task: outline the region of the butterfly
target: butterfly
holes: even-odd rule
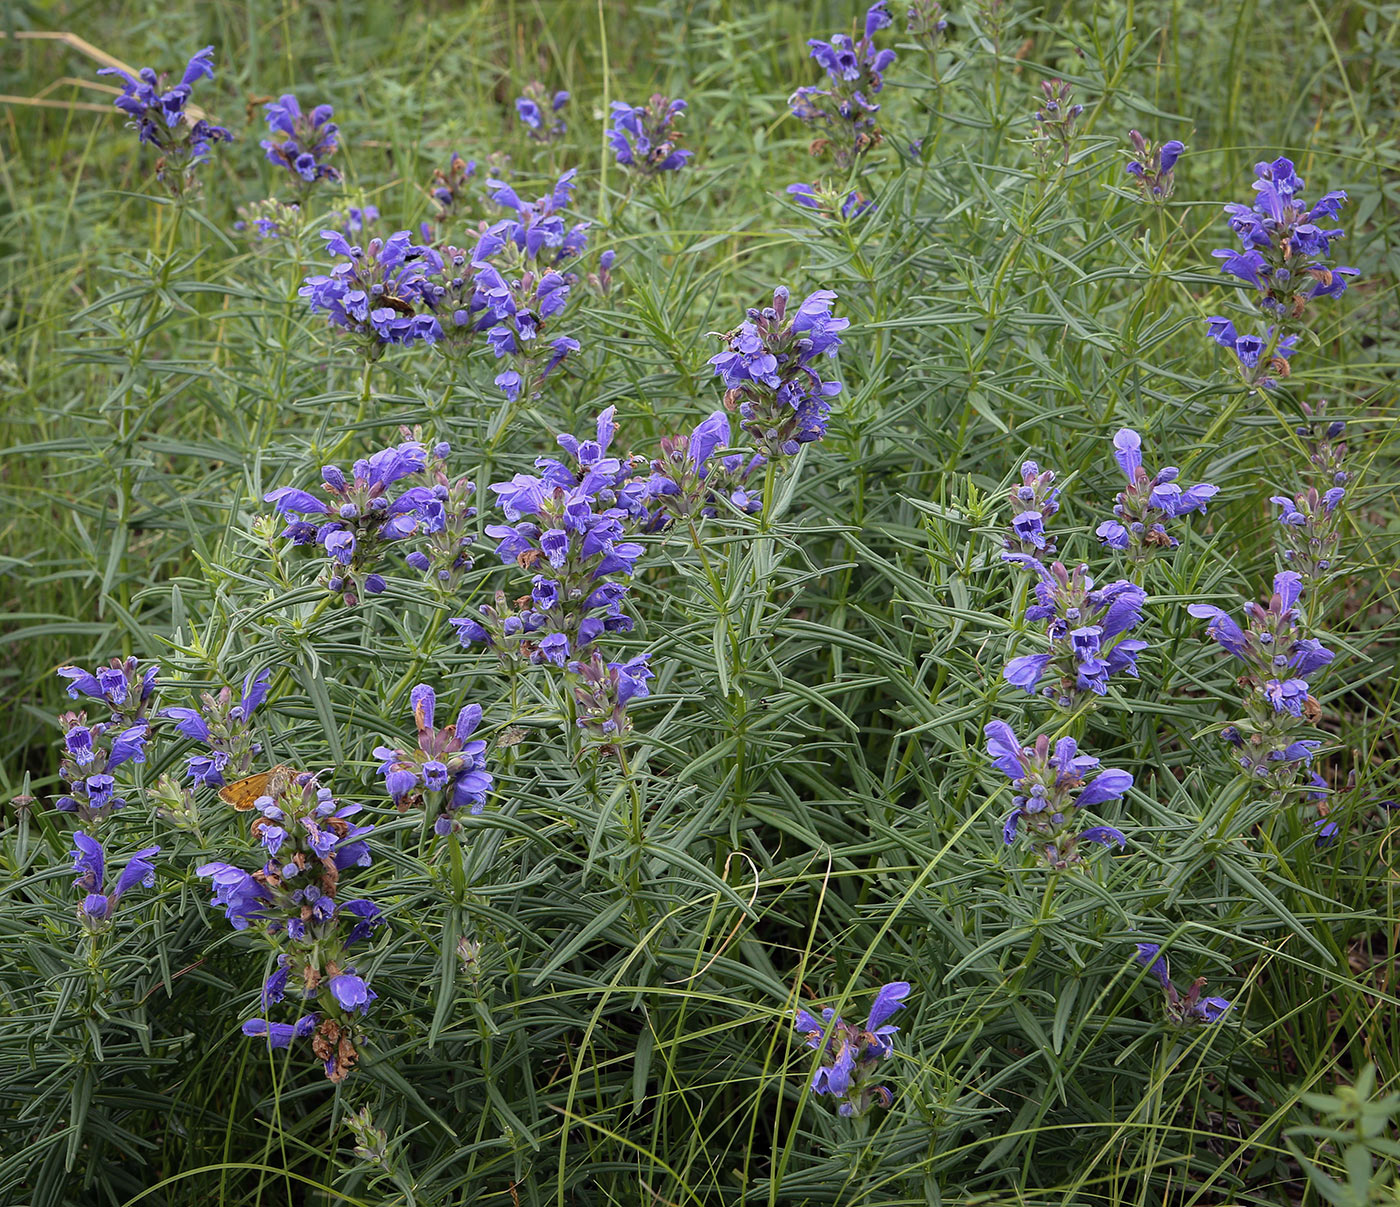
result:
[[[267,771],[254,774],[238,780],[219,789],[218,796],[238,811],[250,811],[259,797],[266,796],[276,798],[284,794],[301,772],[285,764],[280,764]]]

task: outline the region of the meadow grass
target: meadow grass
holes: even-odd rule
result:
[[[0,1201],[38,1205],[588,1203],[1173,1205],[1390,1202],[1400,1065],[1394,968],[1400,921],[1391,814],[1397,708],[1395,375],[1400,26],[1393,3],[966,5],[931,56],[896,25],[879,118],[886,139],[861,164],[872,211],[842,222],[793,205],[786,184],[834,178],[786,101],[821,76],[806,47],[861,16],[847,5],[498,3],[390,5],[22,3],[7,13],[0,93],[106,104],[89,61],[69,44],[16,35],[66,29],[126,62],[174,69],[213,42],[217,74],[194,98],[238,137],[202,167],[203,197],[182,209],[156,199],[151,155],[113,112],[7,103],[0,164],[0,380],[8,401],[0,489],[5,749],[0,761]],[[586,751],[558,677],[459,646],[446,620],[519,585],[480,539],[475,567],[446,599],[402,569],[358,607],[329,603],[313,562],[276,540],[263,496],[423,430],[478,484],[479,525],[497,521],[489,490],[616,405],[619,450],[645,453],[722,405],[709,358],[777,285],[834,290],[846,318],[830,432],[768,480],[758,516],[734,510],[644,537],[624,654],[649,653],[654,677],[620,761]],[[197,865],[247,856],[246,821],[201,789],[195,825],[175,827],[151,808],[159,776],[181,776],[190,744],[163,734],[104,839],[124,853],[161,844],[155,888],[133,891],[98,942],[77,922],[54,718],[71,707],[54,668],[130,654],[162,664],[165,705],[272,671],[258,736],[269,759],[316,771],[375,823],[375,861],[355,882],[387,919],[357,965],[378,992],[355,1073],[333,1086],[304,1048],[276,1052],[241,1036],[273,958],[212,908]],[[615,250],[611,292],[577,286],[568,323],[583,347],[535,398],[506,403],[482,346],[461,372],[427,348],[394,348],[368,367],[296,293],[327,262],[317,232],[349,204],[378,206],[383,233],[431,219],[431,175],[452,154],[504,154],[522,197],[578,168],[570,219],[592,221],[586,272]],[[1221,491],[1148,569],[1140,681],[1117,677],[1098,708],[1060,717],[1001,679],[1005,659],[1036,647],[1023,578],[999,559],[1010,487],[1028,456],[1059,472],[1061,549],[1108,580],[1125,571],[1092,535],[1122,486],[1110,439],[1124,425],[1142,433],[1148,459]],[[1219,735],[1240,714],[1236,670],[1185,607],[1259,599],[1280,565],[1271,495],[1293,495],[1308,468],[1303,406],[1325,399],[1351,444],[1341,562],[1306,605],[1338,659],[1315,682],[1333,844],[1316,845],[1317,804],[1254,790]],[[1310,309],[1311,330],[1276,391],[1245,389],[1204,325],[1248,300],[1209,253],[1233,242],[1220,206],[1248,199],[1255,161],[1292,157],[1311,197],[1345,188],[1339,260],[1360,270],[1353,288]],[[984,754],[983,726],[1001,717],[1022,736],[1068,734],[1136,783],[1100,815],[1129,839],[1059,873],[1002,839],[1010,786]],[[412,686],[483,705],[493,794],[450,843],[388,801],[373,748],[408,742]],[[334,104],[345,185],[311,194],[301,236],[259,244],[233,229],[238,207],[288,192],[259,150],[262,98],[288,91]],[[882,1076],[894,1103],[848,1120],[809,1088],[815,1059],[791,1028],[799,1004],[861,1019],[878,986],[912,984]],[[689,167],[650,184],[627,177],[604,142],[609,102],[683,95]],[[1134,944],[1162,943],[1182,990],[1198,975],[1234,1006],[1212,1025],[1174,1024]],[[1031,126],[1044,79],[1070,80],[1084,109],[1067,164],[1038,169]],[[1170,202],[1147,206],[1124,169],[1128,129],[1186,143]],[[527,140],[512,102],[532,79],[572,93],[560,141]],[[386,1137],[376,1160],[355,1155],[351,1121],[362,1111]],[[480,191],[456,231],[500,215]]]

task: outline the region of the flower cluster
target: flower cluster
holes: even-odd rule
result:
[[[842,342],[837,333],[849,327],[849,319],[833,317],[831,310],[836,294],[824,289],[812,293],[789,315],[789,290],[781,286],[774,290],[772,306],[748,309],[746,321],[725,337],[727,349],[709,360],[726,386],[725,406],[738,409],[745,429],[769,458],[795,455],[801,444],[822,439],[826,433],[830,408],[828,401],[843,388],[838,381],[823,381],[814,365],[820,356],[834,357]]]
[[[464,808],[474,815],[481,813],[494,779],[486,769],[485,740],[469,738],[481,721],[482,709],[474,704],[462,707],[455,722],[439,730],[435,726],[436,693],[429,684],[419,684],[409,693],[419,746],[413,751],[382,746],[373,751],[385,780],[385,788],[401,812],[417,806],[435,813],[434,831],[441,836],[460,828],[453,815]]]
[[[892,24],[884,0],[877,0],[866,13],[863,36],[857,39],[845,34],[834,35],[830,41],[809,40],[811,55],[827,73],[826,87],[806,86],[798,88],[788,100],[792,114],[819,132],[811,145],[812,155],[830,152],[838,169],[849,169],[861,155],[880,143],[882,136],[876,121],[880,106],[872,99],[883,89],[883,75],[895,58],[894,50],[876,48],[874,34]]]
[[[1010,499],[1013,515],[1008,532],[1004,537],[1003,560],[1030,565],[1039,557],[1053,555],[1056,551],[1055,537],[1046,529],[1046,522],[1059,511],[1059,488],[1054,485],[1057,475],[1053,469],[1041,469],[1035,460],[1025,460],[1020,467],[1021,484],[1012,490]]]
[[[174,721],[181,734],[208,747],[208,753],[192,754],[188,760],[188,778],[197,784],[220,788],[230,779],[237,780],[250,774],[254,757],[261,751],[252,734],[252,716],[269,692],[269,671],[263,671],[246,675],[236,704],[231,688],[224,686],[217,695],[205,693],[202,698],[204,708],[168,707],[159,715]]]
[[[1242,379],[1246,384],[1264,389],[1276,388],[1278,378],[1289,376],[1290,370],[1288,362],[1295,353],[1298,340],[1296,335],[1282,335],[1277,327],[1269,326],[1262,335],[1257,333],[1240,334],[1232,323],[1224,316],[1212,316],[1207,321],[1207,336],[1235,356]]]
[[[608,142],[615,154],[617,163],[644,177],[652,177],[664,172],[680,170],[692,156],[694,152],[678,147],[682,136],[675,128],[675,119],[687,110],[687,104],[683,99],[654,94],[645,106],[633,106],[621,101],[614,101],[611,106],[612,127],[607,134]]]
[[[649,696],[647,681],[654,677],[646,656],[638,656],[624,663],[609,662],[595,649],[590,649],[584,657],[570,663],[568,667],[576,704],[578,726],[605,743],[614,743],[629,731],[631,723],[626,714],[631,699]]]
[[[350,897],[341,885],[342,876],[373,861],[366,837],[374,827],[354,824],[360,805],[340,805],[312,774],[279,768],[269,774],[266,793],[254,802],[257,813],[249,831],[267,857],[261,869],[250,873],[229,862],[212,861],[197,868],[198,875],[210,879],[216,903],[236,930],[256,927],[278,950],[277,967],[264,984],[262,999],[264,1014],[291,993],[300,997],[304,1012],[291,1024],[256,1017],[243,1024],[244,1035],[265,1038],[271,1047],[288,1047],[294,1039],[311,1037],[313,1052],[323,1061],[327,1077],[336,1083],[348,1076],[358,1059],[359,1020],[376,996],[352,965],[350,950],[367,939],[382,920],[380,910],[371,900]]]
[[[156,176],[176,198],[186,195],[194,186],[194,169],[207,159],[212,144],[233,141],[231,132],[200,117],[196,118],[186,111],[193,85],[202,78],[213,78],[213,47],[209,46],[196,53],[189,61],[179,83],[167,88],[167,80],[149,67],[142,68],[135,77],[121,68],[103,68],[97,73],[119,75],[124,81],[122,94],[114,101],[115,106],[130,117],[128,126],[137,130],[139,142],[154,146],[160,154],[156,166]]]
[[[422,442],[408,441],[354,462],[350,479],[336,466],[322,467],[324,498],[294,487],[281,487],[264,495],[289,522],[282,535],[297,546],[321,545],[329,562],[324,577],[327,588],[350,605],[358,603],[360,589],[372,595],[384,591],[386,583],[379,571],[384,546],[414,534],[419,528],[421,511],[435,500],[434,490],[424,485],[411,485],[394,496],[389,491],[396,482],[425,470],[428,454]],[[434,448],[435,456],[445,455],[445,445]]]
[[[1081,841],[1124,846],[1125,836],[1112,826],[1101,825],[1078,831],[1077,813],[1082,808],[1121,798],[1133,785],[1133,775],[1120,769],[1102,768],[1086,783],[1087,774],[1099,767],[1100,759],[1079,753],[1075,740],[1065,736],[1052,745],[1048,735],[1039,736],[1032,747],[1024,747],[1008,723],[993,720],[984,727],[989,758],[1014,783],[1013,809],[1003,825],[1003,839],[1010,846],[1022,829],[1048,866],[1062,869],[1083,860],[1076,848]]]
[[[1192,604],[1187,607],[1191,615],[1208,621],[1207,634],[1224,650],[1246,666],[1240,683],[1249,689],[1247,708],[1264,721],[1279,713],[1315,721],[1319,715],[1318,702],[1309,695],[1308,677],[1332,662],[1335,655],[1317,639],[1301,636],[1303,630],[1299,601],[1303,592],[1302,580],[1296,572],[1285,571],[1275,575],[1273,591],[1267,607],[1253,602],[1245,608],[1247,631],[1221,609],[1212,605]]]
[[[880,1063],[894,1053],[892,1036],[900,1029],[888,1021],[905,1003],[911,987],[908,982],[894,982],[882,986],[877,992],[864,1027],[848,1023],[830,1008],[823,1009],[820,1019],[801,1007],[795,1011],[794,1028],[804,1034],[806,1046],[821,1053],[820,1063],[810,1085],[814,1095],[830,1094],[838,1103],[838,1113],[844,1117],[858,1117],[875,1104],[889,1109],[894,1096],[886,1086],[876,1083]]]
[[[124,659],[112,658],[107,666],[96,668],[92,673],[73,665],[58,667],[57,674],[68,681],[66,692],[74,699],[84,696],[100,701],[111,710],[111,720],[129,727],[144,722],[156,690],[160,667],[153,664],[143,669],[137,657],[132,656]]]
[[[786,191],[798,205],[814,210],[826,217],[833,218],[837,216],[848,221],[858,217],[875,207],[876,203],[858,190],[847,191],[829,186],[799,182],[787,186]]]
[[[1128,482],[1127,488],[1118,494],[1113,509],[1115,519],[1101,522],[1095,533],[1106,547],[1129,552],[1136,558],[1148,556],[1155,550],[1178,547],[1179,540],[1168,532],[1165,521],[1197,511],[1205,512],[1208,501],[1219,491],[1213,484],[1199,483],[1184,489],[1176,482],[1180,472],[1173,466],[1164,466],[1153,475],[1143,465],[1140,434],[1124,427],[1113,438],[1115,460]]]
[[[1128,137],[1132,147],[1132,158],[1126,166],[1126,173],[1134,178],[1146,200],[1159,204],[1169,199],[1174,191],[1174,168],[1186,146],[1178,140],[1169,140],[1156,147],[1136,130],[1130,130]]]
[[[293,236],[298,232],[301,220],[300,206],[296,203],[286,203],[271,198],[237,207],[238,220],[232,225],[235,231],[246,234],[256,245]]]
[[[1096,589],[1083,564],[1070,573],[1058,560],[1049,566],[1026,554],[1004,554],[1007,560],[1028,566],[1037,575],[1036,602],[1025,609],[1026,620],[1045,624],[1050,647],[1048,653],[1019,656],[1008,661],[1002,674],[1008,682],[1033,694],[1038,692],[1062,708],[1072,708],[1091,695],[1104,695],[1111,675],[1121,672],[1136,678],[1136,657],[1147,643],[1126,636],[1141,619],[1147,595],[1137,584],[1121,579]],[[1053,676],[1051,684],[1037,688],[1047,673]]]
[[[125,798],[116,794],[116,781],[112,772],[127,761],[144,762],[148,727],[145,723],[125,727],[118,721],[89,724],[85,712],[63,714],[58,720],[65,737],[59,772],[65,784],[65,792],[56,799],[55,806],[59,811],[75,813],[84,824],[92,825],[126,805]]]
[[[265,106],[265,115],[272,137],[261,142],[268,161],[283,167],[295,177],[300,188],[304,190],[320,181],[339,182],[342,173],[327,162],[338,147],[338,126],[331,121],[333,110],[329,103],[316,106],[309,115],[303,113],[295,95],[286,94]]]
[[[531,202],[524,201],[510,185],[499,179],[488,179],[486,183],[492,202],[514,213],[495,229],[519,251],[523,260],[535,263],[538,270],[555,266],[581,254],[587,246],[589,222],[582,222],[566,228],[563,211],[570,205],[577,169],[569,169],[558,178],[549,193]]]
[[[1333,264],[1330,243],[1345,236],[1344,230],[1321,225],[1335,221],[1347,199],[1344,191],[1328,192],[1310,207],[1301,196],[1304,186],[1291,161],[1284,157],[1255,165],[1255,203],[1226,205],[1229,225],[1240,238],[1241,249],[1218,249],[1211,254],[1221,261],[1221,271],[1254,287],[1258,309],[1274,323],[1263,336],[1238,335],[1225,317],[1211,316],[1208,334],[1220,344],[1235,351],[1245,384],[1267,388],[1275,384],[1269,374],[1285,375],[1294,343],[1310,299],[1340,296],[1347,288],[1346,278],[1357,274],[1354,268]]]
[[[1296,175],[1292,161],[1282,158],[1255,164],[1255,202],[1252,206],[1234,203],[1225,206],[1229,224],[1241,240],[1242,250],[1218,249],[1211,254],[1222,261],[1221,271],[1245,282],[1258,290],[1257,306],[1266,315],[1286,321],[1299,320],[1311,298],[1339,296],[1347,288],[1346,277],[1356,275],[1356,268],[1330,266],[1331,241],[1345,237],[1342,229],[1325,229],[1318,223],[1335,221],[1347,199],[1344,191],[1327,192],[1311,209],[1300,195],[1305,183]]]
[[[433,575],[439,583],[450,590],[474,564],[469,552],[476,538],[473,523],[478,510],[471,502],[475,494],[475,484],[464,475],[454,479],[447,472],[445,459],[451,449],[447,442],[438,442],[431,451],[431,458],[423,472],[429,494],[416,509],[418,547],[405,556],[406,563],[420,572]]]
[[[1321,439],[1315,439],[1312,424],[1298,428],[1298,434],[1310,440],[1309,460],[1313,471],[1305,487],[1291,498],[1280,495],[1272,496],[1270,502],[1279,508],[1280,542],[1284,558],[1306,586],[1316,584],[1335,567],[1340,536],[1341,510],[1350,476],[1345,466],[1347,447],[1344,421],[1333,421],[1325,425]]]
[[[931,56],[941,45],[948,26],[948,21],[938,0],[910,0],[906,13],[905,31],[921,44]]]
[[[114,659],[92,673],[76,666],[59,667],[58,674],[67,680],[69,697],[89,696],[110,708],[109,719],[90,723],[85,712],[67,712],[58,717],[64,740],[59,770],[66,791],[55,800],[56,810],[76,814],[85,825],[98,824],[113,812],[125,807],[126,799],[118,794],[114,771],[126,762],[145,762],[145,745],[149,735],[148,709],[154,694],[159,668],[153,665],[143,670],[136,658]]]
[[[752,515],[761,509],[761,496],[746,485],[754,471],[766,463],[762,454],[735,453],[716,458],[716,451],[729,446],[731,435],[730,421],[724,411],[715,411],[689,434],[662,438],[659,456],[651,461],[651,473],[646,483],[649,517],[646,526],[650,531],[660,530],[676,519],[716,515],[723,499],[734,508]]]
[[[162,849],[158,846],[146,847],[130,856],[110,892],[104,892],[106,857],[103,844],[80,829],[73,835],[75,847],[70,853],[78,874],[73,883],[86,894],[79,907],[78,917],[90,931],[98,931],[108,924],[121,897],[138,883],[150,888],[155,883],[155,867],[149,860]]]
[[[326,313],[331,323],[359,337],[365,357],[376,360],[390,344],[434,343],[442,338],[442,329],[434,313],[418,311],[429,278],[443,271],[442,257],[431,247],[414,244],[411,233],[405,229],[385,239],[374,238],[364,247],[350,243],[341,231],[322,231],[329,253],[343,257],[328,274],[308,276],[298,293],[308,301],[313,311]]]
[[[1171,980],[1166,958],[1160,955],[1160,945],[1151,943],[1136,944],[1135,960],[1149,971],[1159,982],[1165,991],[1168,1015],[1174,1022],[1215,1023],[1232,1007],[1228,999],[1216,996],[1202,997],[1207,978],[1198,978],[1184,996],[1180,993]]]
[[[1085,108],[1082,104],[1072,102],[1073,87],[1063,79],[1041,81],[1043,101],[1033,118],[1032,150],[1041,164],[1047,166],[1055,159],[1062,165],[1068,164],[1076,132],[1076,125]]]
[[[536,460],[541,476],[516,473],[511,481],[491,485],[508,523],[487,525],[486,533],[498,541],[496,552],[502,563],[529,569],[548,567],[533,577],[531,593],[507,636],[527,631],[542,634],[537,642],[517,648],[532,661],[563,666],[605,632],[629,632],[633,621],[621,609],[628,587],[617,579],[630,577],[644,546],[625,539],[627,525],[646,518],[644,507],[645,484],[636,474],[636,461],[607,456],[615,430],[613,407],[597,416],[595,439],[579,439],[566,433],[557,438],[573,465],[545,456]],[[452,622],[463,644],[497,645],[497,634],[479,620],[455,617]],[[483,620],[495,620],[504,627],[507,620],[482,613]]]
[[[545,378],[581,345],[572,336],[549,333],[548,328],[565,310],[575,277],[560,266],[583,251],[587,244],[588,222],[567,228],[562,212],[570,201],[576,171],[571,169],[560,177],[549,194],[526,203],[507,183],[493,179],[487,182],[492,201],[515,214],[483,230],[472,256],[474,295],[466,313],[476,315],[475,328],[483,331],[495,357],[511,362],[494,380],[511,401],[536,396]]]
[[[571,97],[568,91],[557,91],[551,96],[541,82],[534,81],[525,87],[523,95],[515,100],[516,112],[528,135],[537,141],[550,142],[561,138],[566,131],[566,125],[560,113]]]
[[[1218,606],[1197,604],[1187,606],[1191,615],[1208,620],[1207,634],[1245,667],[1237,682],[1245,692],[1246,718],[1222,731],[1222,736],[1235,750],[1241,772],[1279,794],[1295,785],[1301,771],[1314,786],[1320,778],[1310,772],[1313,754],[1320,742],[1298,735],[1321,718],[1320,704],[1311,693],[1309,678],[1334,661],[1335,654],[1315,638],[1306,636],[1299,604],[1303,589],[1302,578],[1291,570],[1275,575],[1273,593],[1266,607],[1254,602],[1246,607],[1244,629]]]

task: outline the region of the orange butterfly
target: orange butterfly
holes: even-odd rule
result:
[[[220,788],[218,794],[221,799],[239,811],[248,811],[254,808],[255,801],[262,796],[277,798],[284,794],[301,772],[285,764],[279,764],[267,771],[251,775]]]

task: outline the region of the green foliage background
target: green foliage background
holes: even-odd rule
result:
[[[195,99],[241,138],[203,170],[205,199],[179,222],[147,199],[149,163],[114,113],[7,103],[0,139],[0,375],[6,398],[0,501],[5,799],[0,849],[0,1201],[8,1203],[826,1203],[1145,1204],[1341,1202],[1340,1143],[1315,1127],[1323,1093],[1376,1064],[1380,1095],[1400,1078],[1394,962],[1400,927],[1393,838],[1377,808],[1396,760],[1395,373],[1400,5],[1116,3],[954,8],[948,48],[933,62],[906,44],[881,96],[887,141],[866,184],[879,208],[848,226],[793,209],[781,187],[820,175],[785,98],[818,76],[804,42],[850,25],[844,4],[118,3],[8,7],[0,92],[24,98],[94,67],[69,45],[14,35],[67,29],[129,63],[175,67],[212,41],[219,75]],[[463,600],[435,601],[405,577],[360,610],[324,609],[309,565],[275,557],[252,535],[263,492],[396,440],[402,423],[448,438],[479,485],[507,477],[615,403],[623,447],[643,451],[718,406],[713,339],[778,284],[836,290],[851,321],[830,438],[807,449],[768,521],[712,520],[700,554],[682,535],[650,542],[633,642],[658,671],[625,776],[574,757],[548,677],[502,682],[489,655],[459,650],[444,622],[497,582],[487,542]],[[365,1066],[337,1092],[298,1054],[275,1060],[237,1034],[268,968],[213,910],[193,866],[246,840],[211,798],[196,837],[128,808],[122,847],[163,843],[158,888],[126,902],[100,964],[88,965],[73,915],[68,829],[54,817],[57,666],[134,651],[195,690],[276,668],[264,744],[278,758],[332,771],[337,795],[366,801],[381,847],[366,890],[391,916],[367,966],[379,995]],[[618,289],[576,305],[583,352],[535,405],[504,408],[486,354],[463,383],[426,349],[392,351],[368,376],[295,295],[321,243],[255,252],[230,232],[236,208],[278,188],[244,102],[287,90],[335,104],[349,200],[377,204],[391,231],[429,216],[425,185],[451,152],[509,151],[522,194],[575,165],[594,252],[616,248]],[[1141,431],[1154,459],[1223,490],[1151,580],[1143,673],[1077,726],[1083,743],[1138,782],[1111,822],[1130,832],[1130,850],[1053,881],[1000,842],[1008,789],[979,752],[986,720],[1056,724],[999,679],[1004,656],[1025,646],[1013,579],[995,556],[1005,486],[1027,454],[1061,471],[1069,548],[1112,575],[1091,534],[1119,486],[1108,440],[1124,423]],[[1312,608],[1340,655],[1321,692],[1339,844],[1319,849],[1303,809],[1276,810],[1235,781],[1215,734],[1232,715],[1233,675],[1183,605],[1256,597],[1276,569],[1268,495],[1291,492],[1304,462],[1298,404],[1325,398],[1354,431],[1345,569]],[[1278,394],[1250,396],[1231,380],[1201,320],[1238,304],[1208,253],[1229,241],[1219,205],[1246,198],[1257,158],[1294,157],[1311,195],[1346,188],[1344,259],[1361,283],[1315,313],[1317,335]],[[383,737],[409,733],[407,690],[423,679],[526,738],[494,755],[498,792],[454,865],[387,806],[369,752]],[[813,998],[856,1016],[881,982],[915,984],[889,1074],[896,1105],[852,1124],[809,1095],[810,1061],[789,1035],[791,1007]],[[607,101],[683,94],[696,166],[654,190],[630,191],[602,143]],[[1202,974],[1237,1006],[1218,1027],[1173,1029],[1131,952],[1147,938],[1168,944],[1179,984]],[[1071,165],[1045,181],[1026,147],[1039,80],[1068,78],[1087,109]],[[1124,185],[1128,128],[1188,143],[1171,205],[1151,212]],[[510,102],[530,78],[572,91],[567,139],[544,149],[522,139]],[[392,1139],[388,1172],[353,1158],[344,1115],[366,1106]],[[178,772],[183,752],[166,742],[140,773]],[[103,95],[63,82],[47,98],[104,104]],[[482,943],[474,968],[457,959],[462,936]]]

